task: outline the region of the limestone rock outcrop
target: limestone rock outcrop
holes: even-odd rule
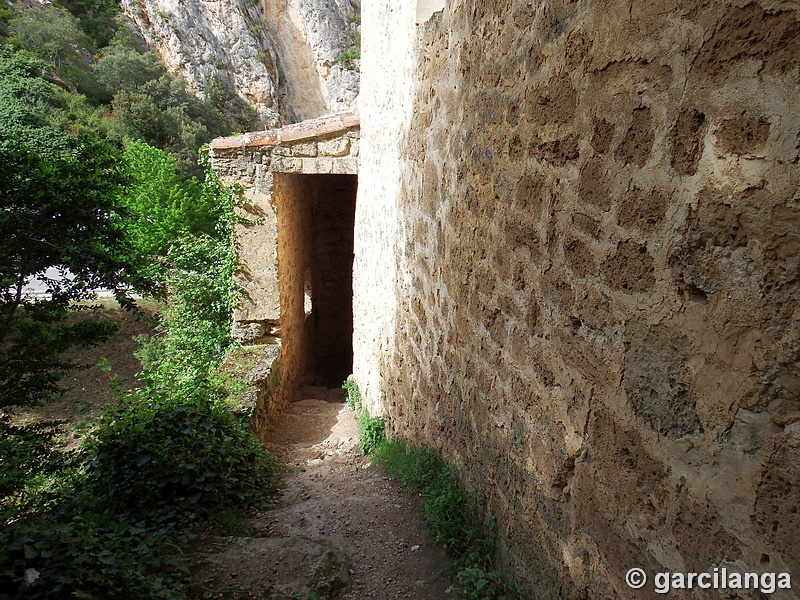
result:
[[[247,115],[253,126],[267,128],[286,122],[354,108],[358,94],[359,74],[353,64],[343,66],[339,60],[343,50],[354,43],[358,21],[358,1],[340,0],[324,2],[320,0],[214,0],[122,0],[123,10],[135,24],[151,49],[157,53],[171,74],[183,76],[191,90],[201,97],[220,93],[227,111],[238,116]]]

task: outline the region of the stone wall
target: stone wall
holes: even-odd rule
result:
[[[233,336],[244,345],[263,344],[280,346],[272,369],[261,378],[270,389],[259,401],[253,422],[253,429],[261,436],[265,433],[274,413],[295,399],[296,390],[316,358],[312,352],[314,328],[311,301],[312,276],[320,259],[313,254],[322,242],[340,246],[349,244],[349,256],[352,261],[352,224],[359,151],[359,118],[351,113],[323,117],[274,129],[214,140],[210,147],[212,167],[223,181],[242,185],[244,201],[236,210],[243,220],[235,225],[234,240],[240,265],[235,274],[235,284],[241,291],[233,312]],[[340,208],[335,225],[350,224],[346,231],[330,233],[331,215]],[[348,197],[350,204],[336,205],[342,194]],[[320,222],[324,212],[328,222]]]
[[[503,563],[539,598],[656,598],[652,585],[633,591],[624,582],[626,570],[685,571],[789,572],[800,586],[800,368],[800,277],[800,24],[796,1],[669,2],[456,0],[414,30],[415,9],[384,0],[364,7],[362,100],[364,160],[361,166],[356,229],[354,373],[373,411],[386,413],[395,434],[438,447],[461,466],[466,484],[478,486],[497,521]],[[719,597],[719,591],[693,590],[673,597]],[[772,598],[797,598],[797,592],[778,591]]]
[[[412,85],[415,8],[412,3],[368,2],[362,8],[362,48],[369,51],[362,51],[362,79],[369,83],[363,87],[360,97],[362,114],[370,113],[362,121],[359,178],[359,196],[355,217],[353,310],[354,314],[354,369],[366,404],[372,413],[382,412],[381,393],[387,373],[384,364],[394,352],[396,341],[393,337],[399,303],[394,282],[401,275],[398,254],[404,225],[398,201],[401,196],[401,179],[404,174],[399,141],[405,137],[412,119]]]

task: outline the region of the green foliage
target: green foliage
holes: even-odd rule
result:
[[[62,107],[53,89],[41,79],[41,63],[8,48],[0,48],[0,162],[4,166],[0,185],[0,348],[0,407],[15,404],[29,404],[56,391],[54,383],[70,364],[58,356],[73,347],[84,347],[108,338],[114,330],[96,320],[62,323],[73,307],[70,302],[91,299],[94,288],[107,287],[120,290],[126,279],[128,246],[118,223],[118,207],[114,200],[123,181],[118,165],[119,152],[115,147],[92,134],[71,135],[54,126],[47,116],[48,110],[58,114]],[[36,302],[25,296],[22,287],[33,276],[46,284],[49,298]],[[44,274],[52,266],[71,276],[48,279]]]
[[[85,68],[88,64],[78,49],[86,46],[87,42],[78,20],[66,10],[57,6],[51,6],[46,9],[32,8],[24,10],[11,21],[9,29],[20,45],[58,69],[67,65]]]
[[[376,454],[376,460],[384,464],[388,475],[421,492],[425,496],[421,508],[426,525],[436,541],[458,556],[462,556],[470,552],[473,546],[482,546],[486,543],[484,537],[472,518],[469,499],[464,495],[457,483],[454,471],[433,451],[424,447],[412,447],[401,441],[391,441],[383,445]],[[487,548],[480,547],[478,551],[482,554],[487,554]]]
[[[10,6],[6,3],[0,3],[0,23],[7,24],[12,19],[14,15],[14,11],[12,6]],[[0,35],[4,35],[3,33],[3,29],[0,25]]]
[[[423,446],[412,446],[402,441],[388,441],[380,446],[374,454],[376,461],[383,464],[389,476],[400,481],[423,496],[421,510],[426,527],[437,542],[445,546],[457,561],[453,576],[459,585],[460,597],[470,600],[517,600],[522,597],[511,585],[503,581],[502,575],[493,569],[495,552],[492,536],[493,523],[491,519],[481,524],[476,515],[477,498],[464,492],[458,482],[457,473],[434,451]]]
[[[15,51],[9,46],[0,46],[0,144],[6,146],[5,151],[9,151],[8,144],[21,145],[44,158],[61,158],[72,148],[73,142],[69,134],[59,126],[56,115],[63,110],[65,105],[53,86],[42,78],[46,64],[24,52]]]
[[[133,46],[120,44],[105,49],[101,57],[92,69],[102,89],[109,99],[119,92],[135,92],[150,81],[158,79],[164,75],[166,71],[164,66],[152,52],[141,53]]]
[[[126,521],[120,522],[94,513],[83,513],[61,521],[48,517],[13,522],[0,529],[0,600],[27,598],[60,600],[64,598],[112,598],[123,592],[125,597],[147,599],[176,598],[186,586],[187,572],[179,561],[166,551],[173,548],[165,536]]]
[[[226,103],[234,99],[234,95],[231,90],[227,87],[218,73],[212,73],[206,76],[204,85],[205,101],[216,109],[221,110],[225,107]],[[248,106],[250,109],[256,111],[252,107]]]
[[[359,437],[359,448],[362,453],[366,455],[373,453],[376,450],[386,441],[385,426],[384,420],[380,417],[371,417],[365,409],[358,417]]]
[[[339,65],[348,70],[359,70],[357,61],[361,56],[361,33],[359,29],[346,32],[341,39],[340,43],[343,48],[338,57],[338,61]]]
[[[357,412],[361,411],[363,407],[363,400],[357,384],[353,379],[348,378],[344,383],[342,387],[346,390],[346,402],[351,409]]]
[[[357,421],[359,432],[359,448],[363,455],[367,455],[377,451],[386,442],[385,423],[383,418],[370,416],[368,410],[364,407],[362,398],[356,382],[351,379],[344,381],[343,388],[347,390],[346,403],[357,413]]]
[[[117,0],[67,0],[62,2],[69,12],[79,20],[81,27],[94,49],[100,48],[109,45],[116,35],[120,28],[125,27],[124,23],[121,19],[121,10]]]
[[[82,487],[98,499],[99,507],[106,513],[160,524],[183,523],[208,517],[222,510],[245,506],[265,498],[273,488],[273,466],[269,455],[232,414],[202,394],[176,400],[150,392],[141,392],[126,405],[111,409],[103,417],[97,430],[86,446],[85,481]]]
[[[149,526],[182,528],[185,524],[212,517],[235,528],[234,510],[261,499],[271,489],[273,468],[266,452],[219,403],[221,380],[213,373],[230,341],[231,276],[235,263],[231,240],[235,191],[223,189],[212,175],[203,184],[175,173],[203,175],[195,160],[199,144],[230,129],[219,111],[224,90],[205,103],[187,93],[184,81],[167,76],[152,54],[139,54],[140,43],[114,18],[118,8],[112,0],[75,0],[66,4],[89,36],[83,36],[75,19],[61,9],[31,10],[9,17],[19,51],[0,45],[0,306],[0,406],[32,402],[55,390],[56,379],[70,364],[63,354],[112,335],[112,326],[96,319],[64,318],[92,298],[92,288],[136,284],[139,290],[163,293],[170,303],[160,322],[158,334],[144,346],[146,387],[107,413],[91,441],[77,454],[56,451],[57,427],[46,424],[18,427],[0,419],[0,506],[0,598],[104,598],[120,594],[138,598],[178,598],[186,582],[165,538]],[[50,299],[31,303],[21,291],[28,276],[43,278],[49,266],[71,276],[46,281]],[[100,63],[88,68],[85,48],[100,49]],[[66,92],[48,81],[70,90],[74,82],[90,98]],[[119,144],[124,139],[128,148],[122,161]]]
[[[215,175],[209,172],[202,186],[202,194],[195,200],[201,205],[214,206],[218,215],[215,234],[186,235],[173,242],[164,260],[168,268],[166,282],[168,305],[162,314],[158,335],[145,344],[137,355],[142,362],[144,375],[150,386],[174,393],[188,393],[200,384],[208,385],[232,341],[230,332],[233,297],[232,275],[237,260],[232,244],[233,206],[238,200],[238,190],[221,186]]]
[[[115,95],[112,105],[115,122],[132,138],[138,138],[153,146],[168,152],[176,158],[176,166],[182,175],[202,176],[202,168],[197,165],[197,149],[215,136],[227,131],[227,121],[210,103],[206,103],[187,93],[184,79],[163,75],[138,87],[136,91],[121,91]]]
[[[48,479],[69,467],[72,463],[70,454],[59,451],[57,437],[61,431],[61,422],[49,421],[26,424],[14,424],[7,415],[0,415],[0,456],[4,457],[0,465],[0,524],[11,517],[27,512],[30,507],[47,502],[42,496],[48,486]]]
[[[459,570],[455,575],[455,579],[458,584],[461,597],[467,600],[518,600],[522,597],[520,593],[502,580],[502,574],[496,571],[488,573],[478,566],[467,566]]]
[[[374,455],[377,462],[383,463],[387,473],[391,477],[416,490],[423,491],[433,487],[442,472],[447,472],[447,466],[438,454],[426,446],[411,446],[401,441],[392,440],[383,445]]]
[[[214,235],[217,222],[224,209],[223,203],[229,203],[228,198],[220,194],[211,178],[205,185],[194,179],[183,179],[176,171],[174,158],[166,153],[138,140],[127,145],[123,159],[124,169],[128,183],[122,191],[118,202],[126,211],[126,218],[122,226],[126,236],[132,248],[132,259],[137,266],[136,270],[146,290],[164,290],[168,276],[169,268],[167,259],[173,246],[186,236]]]
[[[8,321],[3,339],[4,351],[0,356],[0,407],[30,405],[59,396],[62,390],[58,385],[60,379],[78,366],[68,353],[72,349],[89,347],[108,340],[117,330],[117,325],[111,320],[95,318],[65,320],[71,312],[64,304],[56,300],[23,303],[14,310],[13,301],[0,304],[1,315]]]
[[[50,88],[36,75],[42,65],[3,48],[0,52],[0,118],[0,162],[4,167],[4,176],[0,182],[0,194],[3,210],[0,216],[0,251],[4,264],[0,265],[3,285],[16,284],[20,279],[58,265],[68,267],[84,283],[114,283],[116,271],[123,266],[118,255],[124,244],[116,219],[116,207],[113,200],[123,180],[118,167],[119,151],[96,136],[84,135],[74,136],[53,127],[46,117],[46,112],[58,107],[57,99]]]

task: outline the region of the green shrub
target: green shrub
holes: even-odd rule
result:
[[[168,305],[162,313],[157,335],[145,343],[137,354],[143,366],[143,375],[149,387],[172,396],[191,393],[199,386],[208,386],[233,341],[231,337],[231,318],[234,295],[233,272],[237,258],[232,243],[233,207],[238,200],[236,188],[223,188],[214,174],[209,172],[193,202],[198,206],[206,207],[206,214],[216,220],[213,235],[199,231],[195,234],[186,233],[170,241],[163,265],[153,271],[163,273]],[[187,225],[193,221],[185,215]],[[194,218],[199,230],[200,219]],[[148,235],[155,238],[152,230]]]
[[[348,70],[359,70],[356,61],[361,58],[361,34],[359,29],[347,31],[340,40],[340,44],[342,48],[338,57],[337,61],[339,65]]]
[[[351,409],[357,412],[362,411],[363,403],[361,395],[357,385],[355,381],[351,379],[347,379],[342,386],[346,391],[346,402]]]
[[[42,509],[52,503],[57,497],[57,491],[66,471],[74,468],[75,461],[73,454],[60,451],[57,437],[61,432],[62,422],[52,421],[25,424],[13,423],[8,415],[0,415],[0,514],[0,524],[10,520],[16,520],[27,513]]]
[[[124,597],[142,599],[175,598],[186,586],[186,570],[174,556],[165,552],[171,545],[166,537],[127,522],[118,522],[101,515],[86,513],[61,522],[48,518],[10,523],[0,529],[0,600],[17,599],[112,598],[122,593]]]
[[[359,416],[358,420],[359,436],[359,448],[363,455],[367,455],[371,454],[379,448],[386,442],[385,425],[384,420],[380,417],[371,417],[366,410],[363,410]]]
[[[199,396],[179,402],[157,399],[135,398],[130,405],[111,409],[104,415],[96,432],[85,448],[88,458],[84,466],[86,477],[83,489],[97,499],[98,509],[113,515],[127,515],[133,519],[168,525],[208,518],[220,511],[236,507],[241,509],[252,503],[265,499],[274,488],[274,464],[268,453],[244,428],[241,422],[224,408],[209,402],[208,398]]]

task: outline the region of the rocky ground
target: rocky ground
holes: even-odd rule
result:
[[[269,600],[338,598],[342,600],[383,599],[439,600],[449,597],[449,584],[443,573],[447,561],[443,551],[433,545],[424,530],[417,506],[418,498],[403,489],[401,485],[385,477],[380,467],[361,455],[357,447],[357,429],[353,411],[344,404],[344,390],[307,387],[296,402],[276,421],[270,436],[269,448],[287,470],[275,509],[251,517],[247,537],[217,537],[204,540],[202,551],[194,557],[198,589],[213,597],[256,598]]]

